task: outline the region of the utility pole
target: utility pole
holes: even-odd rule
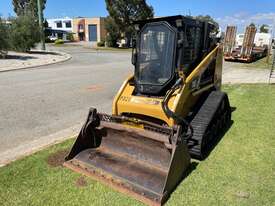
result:
[[[271,50],[272,52],[272,46],[273,32],[273,25],[271,29],[270,27],[271,26],[268,26],[263,28],[268,29],[270,36],[270,41],[268,46],[268,50],[267,54],[266,63],[269,64],[270,60]]]
[[[46,49],[45,46],[45,38],[44,29],[43,20],[43,16],[41,4],[41,0],[37,0],[38,14],[39,24],[40,30],[41,46],[41,50],[45,50]]]

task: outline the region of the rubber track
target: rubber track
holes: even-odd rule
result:
[[[191,157],[197,159],[204,159],[208,151],[205,151],[209,145],[217,139],[217,134],[212,137],[207,136],[206,134],[214,131],[208,131],[213,128],[212,125],[213,123],[218,122],[218,124],[226,124],[224,125],[219,125],[221,129],[219,130],[226,128],[230,121],[221,123],[220,118],[224,115],[228,115],[227,112],[230,112],[230,120],[231,118],[231,110],[228,99],[227,94],[219,91],[212,91],[206,99],[191,122],[194,132],[192,137],[187,142],[188,147]],[[225,104],[224,104],[223,111],[221,111],[221,107],[223,100]],[[203,145],[206,147],[202,147],[202,142],[204,141]],[[221,130],[217,132],[222,132]]]

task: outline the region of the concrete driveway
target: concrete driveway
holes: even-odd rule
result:
[[[251,83],[267,83],[269,82],[269,78],[270,70],[268,69],[254,68],[246,68],[240,63],[228,62],[224,62],[223,71],[223,83],[226,84],[232,84]]]
[[[130,62],[131,56],[130,52],[97,51],[74,46],[68,47],[57,48],[68,53],[72,56],[72,59],[64,63],[25,70],[15,71],[0,73],[0,95],[1,99],[0,106],[0,165],[8,162],[23,154],[30,153],[39,148],[77,133],[80,129],[86,117],[89,107],[98,107],[98,111],[110,113],[111,111],[112,100],[123,80],[133,72],[133,67]],[[225,63],[224,68],[223,83],[265,83],[268,71],[256,70],[247,70],[235,68],[230,64]]]

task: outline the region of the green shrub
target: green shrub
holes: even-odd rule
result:
[[[120,37],[120,32],[119,27],[116,23],[114,19],[111,17],[107,17],[105,23],[105,28],[107,32],[106,43],[107,41],[107,46],[110,47],[118,47],[118,46],[117,42]]]
[[[13,50],[18,51],[24,52],[28,51],[35,46],[35,44],[39,42],[40,40],[40,32],[37,20],[33,16],[27,15],[22,15],[12,20],[11,30],[9,34],[11,47]]]
[[[1,17],[0,20],[0,57],[5,57],[6,53],[7,55],[7,51],[9,48],[9,43],[8,32],[8,28],[6,24],[1,20]]]
[[[104,47],[105,45],[105,41],[101,41],[97,43],[97,46],[100,47]]]
[[[64,44],[64,40],[60,39],[56,39],[58,40],[55,40],[54,44],[57,45],[59,45]]]
[[[73,33],[68,33],[66,36],[67,40],[73,42],[74,40],[74,38]]]

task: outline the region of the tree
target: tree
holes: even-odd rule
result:
[[[129,45],[129,40],[134,29],[132,25],[133,21],[140,20],[144,20],[149,18],[153,18],[154,15],[152,6],[147,5],[146,0],[105,0],[108,12],[118,27],[120,32],[125,36],[128,41],[127,42]]]
[[[15,13],[17,14],[17,18],[14,22],[15,24],[16,25],[11,28],[17,33],[13,35],[13,36],[12,40],[25,39],[24,35],[26,34],[29,36],[35,37],[27,42],[23,42],[18,46],[14,44],[13,43],[13,48],[17,50],[28,50],[32,47],[33,47],[35,43],[39,42],[40,40],[44,40],[44,33],[42,29],[43,26],[39,25],[40,20],[38,17],[38,3],[37,5],[38,0],[12,0],[13,4]],[[41,7],[42,11],[45,9],[45,5],[47,0],[39,0],[41,4]],[[20,33],[21,33],[21,31],[23,35],[22,39],[19,34]],[[23,26],[25,25],[22,24],[27,23],[28,25]],[[42,17],[42,22],[44,22],[43,19],[43,14]],[[17,25],[20,28],[16,28]],[[32,29],[28,31],[27,30],[27,29]]]
[[[106,43],[107,41],[107,46],[112,47],[117,47],[117,40],[118,40],[120,36],[120,32],[119,27],[116,23],[112,17],[108,16],[105,21],[105,28],[107,32]]]
[[[48,28],[49,26],[49,24],[47,20],[45,19],[43,23],[44,27],[44,28]]]
[[[252,27],[256,27],[256,26],[252,21],[252,24],[251,22],[249,26]]]
[[[35,43],[39,42],[41,36],[37,35],[40,31],[38,26],[34,23],[36,18],[31,15],[23,15],[25,16],[20,16],[20,18],[15,18],[12,22],[10,36],[10,40],[12,49],[18,51],[24,52],[28,51],[35,46]]]
[[[48,29],[49,27],[48,21],[45,19],[43,23],[44,31],[44,33],[45,37],[49,37],[51,35],[51,31]]]
[[[194,18],[196,19],[204,21],[207,21],[214,24],[216,27],[217,28],[213,31],[217,34],[219,31],[219,26],[218,22],[217,22],[209,15],[204,15],[206,16],[202,15],[199,15]]]
[[[263,24],[260,28],[260,33],[269,33],[269,28],[268,30],[269,26],[265,24]]]
[[[8,35],[9,31],[8,33],[8,27],[6,23],[5,24],[1,18],[0,19],[0,56],[4,55],[6,54],[9,47]]]
[[[38,18],[37,1],[38,0],[13,0],[14,12],[18,15],[16,16],[27,15],[25,14],[36,16],[34,17]],[[45,9],[46,1],[48,0],[39,0],[41,1],[41,6],[43,11]]]

